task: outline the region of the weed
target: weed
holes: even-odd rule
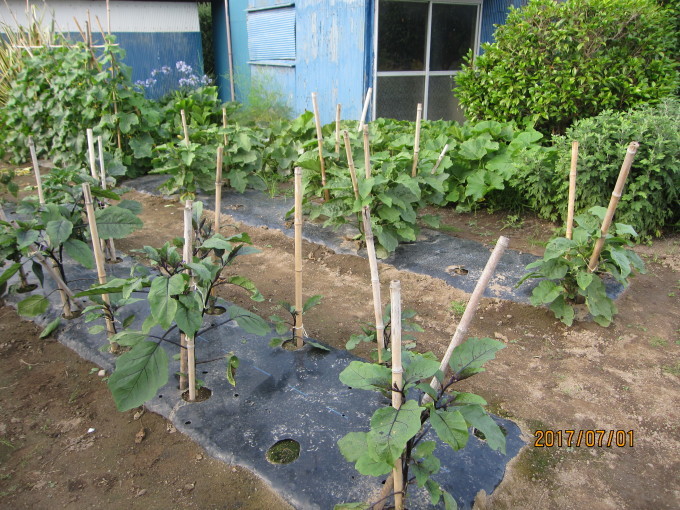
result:
[[[518,229],[523,227],[524,221],[519,214],[513,214],[506,217],[500,230],[504,230],[508,228],[514,229]]]
[[[655,336],[648,340],[651,347],[665,347],[668,345],[668,341],[658,336]]]
[[[662,368],[663,372],[676,376],[680,376],[680,361],[677,361],[675,364],[667,365],[662,366]]]
[[[14,449],[15,447],[10,441],[4,438],[0,438],[0,444],[2,444],[10,448]]]
[[[457,315],[462,316],[462,315],[465,311],[467,302],[460,300],[453,300],[449,305],[450,309]]]

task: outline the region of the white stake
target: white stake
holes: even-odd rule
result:
[[[392,364],[392,405],[394,409],[399,410],[402,404],[403,397],[402,393],[403,387],[403,374],[401,350],[401,295],[400,282],[396,280],[392,280],[390,287],[391,312]],[[404,489],[403,482],[402,459],[400,456],[397,460],[393,469],[394,490],[395,496],[395,510],[403,510],[404,507],[403,496]]]
[[[96,168],[96,160],[94,143],[93,130],[89,128],[86,131],[87,136],[89,159],[91,175],[95,180],[99,180],[98,179]]]
[[[28,141],[32,162],[34,170],[39,200],[40,205],[45,205],[41,176],[35,147],[32,137],[29,136]]]
[[[372,93],[372,89],[370,86],[367,91],[365,99],[361,116],[358,127],[358,131],[360,132],[363,130],[363,126],[365,122],[366,117]]]

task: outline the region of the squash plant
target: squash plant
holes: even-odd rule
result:
[[[211,307],[211,291],[219,285],[230,284],[245,289],[256,302],[264,299],[249,279],[238,275],[223,277],[221,272],[239,256],[260,251],[250,246],[250,237],[245,233],[227,237],[212,233],[209,225],[200,220],[201,206],[196,203],[193,215],[195,242],[192,248],[192,263],[184,264],[179,249],[183,248],[183,239],[178,238],[158,249],[146,246],[141,251],[157,271],[155,276],[134,274],[130,277],[114,279],[103,285],[95,285],[78,296],[98,296],[105,293],[113,296],[110,308],[102,300],[85,310],[86,320],[91,321],[108,314],[115,317],[120,329],[109,341],[131,349],[117,358],[115,371],[107,381],[118,410],[124,411],[141,405],[155,395],[156,391],[168,382],[168,356],[162,344],[167,342],[178,346],[179,332],[194,337],[232,321],[249,333],[265,336],[270,330],[269,324],[256,314],[236,305],[226,307],[225,320],[202,329],[204,317]],[[139,329],[130,328],[135,318],[130,316],[120,321],[120,307],[142,299],[147,301],[150,312]],[[239,361],[230,353],[225,355],[228,380],[234,384],[234,373]],[[155,326],[160,327],[161,333],[156,333]]]
[[[629,224],[615,223],[610,229],[611,234],[607,234],[596,272],[591,272],[588,267],[595,243],[601,236],[600,226],[607,210],[602,207],[591,207],[586,214],[577,215],[574,220],[577,225],[574,229],[572,239],[561,237],[554,238],[547,245],[542,258],[528,265],[526,269],[531,271],[522,278],[518,285],[531,278],[543,279],[532,291],[531,302],[534,306],[547,305],[559,320],[571,327],[575,316],[573,306],[579,299],[584,301],[595,322],[605,327],[611,323],[618,310],[614,302],[607,294],[602,277],[609,276],[622,285],[627,286],[636,269],[640,274],[645,272],[644,263],[636,253],[626,248],[633,244],[627,237],[637,237],[637,233]]]
[[[505,437],[501,429],[485,410],[486,401],[478,395],[455,390],[457,383],[485,370],[482,365],[494,358],[496,352],[504,347],[504,343],[488,338],[471,338],[454,349],[449,363],[450,373],[446,376],[439,370],[439,363],[432,353],[420,354],[408,351],[403,351],[403,396],[406,400],[398,411],[387,402],[372,414],[369,432],[350,432],[337,442],[341,453],[362,475],[383,476],[391,473],[396,462],[401,462],[404,481],[403,488],[407,493],[409,485],[425,487],[434,506],[443,499],[446,509],[456,509],[456,501],[431,477],[439,472],[441,463],[434,453],[437,443],[427,437],[430,430],[441,441],[458,451],[466,446],[472,427],[481,433],[490,448],[505,453]],[[376,391],[386,396],[392,393],[392,370],[383,365],[354,361],[340,375],[341,383],[353,388]],[[348,503],[334,506],[336,510],[373,508],[371,503]],[[424,380],[436,376],[441,389],[435,390]]]

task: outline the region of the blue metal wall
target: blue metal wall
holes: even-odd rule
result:
[[[519,7],[526,4],[527,0],[484,0],[483,4],[480,43],[490,43],[494,42],[493,34],[495,30],[495,25],[501,25],[505,23],[510,6]]]
[[[235,85],[236,100],[243,102],[247,100],[251,77],[248,62],[247,20],[246,11],[248,5],[248,0],[229,0],[229,12],[231,28],[233,62],[235,77],[234,81]],[[215,56],[215,70],[218,80],[220,99],[224,101],[230,101],[228,53],[226,31],[225,6],[224,0],[216,0],[212,2],[213,41]]]

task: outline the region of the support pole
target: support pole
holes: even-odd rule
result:
[[[508,238],[501,236],[498,240],[494,249],[481,275],[469,300],[464,313],[440,364],[440,370],[445,375],[448,369],[448,365],[453,351],[457,346],[463,342],[464,337],[477,310],[479,303],[501,257],[508,246],[509,242]],[[439,390],[441,386],[437,379],[433,378],[430,385],[434,390]],[[423,404],[432,400],[429,395],[425,395],[423,399]]]
[[[392,346],[392,405],[394,409],[399,410],[402,404],[403,398],[403,374],[401,350],[401,295],[400,282],[394,279],[390,286]],[[395,510],[404,510],[404,504],[403,498],[404,494],[402,463],[402,458],[399,456],[392,471],[394,483]]]
[[[579,146],[579,141],[572,141],[571,161],[569,179],[568,206],[566,232],[566,238],[571,240],[573,233],[573,226],[575,203],[576,176],[577,174],[577,165]]]
[[[106,173],[105,168],[103,145],[103,141],[101,136],[98,136],[97,142],[98,140],[99,162],[100,168],[101,186],[103,190],[107,189]],[[108,260],[111,262],[117,262],[117,257],[116,250],[114,241],[112,238],[105,241],[104,245],[108,252]],[[105,200],[105,204],[108,205],[106,202]]]
[[[295,253],[295,307],[296,313],[294,323],[294,335],[296,339],[296,344],[298,348],[303,347],[303,313],[302,290],[302,170],[299,166],[294,169],[295,185],[295,208],[294,219],[295,239],[294,243]]]
[[[106,284],[106,273],[104,265],[104,256],[101,247],[98,231],[90,186],[88,183],[83,183],[82,186],[85,204],[92,241],[95,260],[97,270],[98,280],[100,284]],[[108,294],[103,294],[102,299],[108,308],[105,319],[106,323],[107,335],[110,339],[116,333],[112,317],[110,314],[110,299]],[[117,351],[118,345],[112,342],[112,349]]]
[[[422,117],[422,104],[418,102],[417,109],[417,113],[415,129],[414,154],[413,159],[413,163],[411,176],[416,178],[417,172],[417,167],[419,158],[420,142],[421,121]]]
[[[215,205],[214,228],[215,232],[219,234],[220,224],[222,189],[222,176],[223,154],[224,148],[220,145],[217,150],[216,176],[215,185]]]
[[[352,151],[350,143],[348,131],[344,129],[343,134],[346,151],[346,154],[348,162],[354,194],[356,199],[359,200],[358,181],[357,183],[356,171],[353,159]]]
[[[193,200],[186,200],[184,210],[184,237],[183,260],[184,264],[188,264],[192,262],[193,256],[193,233],[192,220]],[[195,359],[195,337],[184,334],[186,346],[186,358],[188,374],[189,401],[196,401],[196,377],[195,370],[196,366]],[[192,277],[191,282],[191,290],[193,293],[194,287],[194,282]],[[191,270],[187,271],[191,276]]]
[[[181,112],[181,120],[183,129],[184,137],[184,141],[187,147],[189,147],[190,143],[188,127],[186,117],[185,110],[181,108],[180,114]]]
[[[435,164],[432,169],[431,174],[434,174],[438,168],[446,154],[448,150],[449,146],[447,143],[442,150]]]
[[[638,142],[633,141],[629,145],[613,192],[612,193],[610,201],[601,229],[601,234],[595,245],[594,250],[591,256],[588,267],[590,272],[594,272],[598,266],[599,257],[604,246],[607,233],[611,225],[613,217],[622,194],[623,188],[639,146]]]
[[[364,124],[363,129],[364,158],[365,174],[366,179],[369,179],[371,176],[370,149],[369,138],[369,128],[367,124]]]
[[[31,156],[38,192],[39,201],[40,205],[45,205],[42,183],[39,165],[38,161],[35,147],[34,142],[30,135],[28,139],[29,148]]]
[[[366,117],[372,94],[372,89],[370,86],[367,91],[363,107],[361,116],[358,127],[358,131],[360,132],[363,130],[363,126],[365,122]]]
[[[97,172],[96,167],[96,161],[93,131],[90,127],[86,131],[87,137],[88,149],[90,168],[91,175],[93,179],[98,180]]]
[[[325,164],[323,154],[323,138],[321,124],[319,114],[317,98],[317,93],[313,92],[311,95],[312,99],[316,130],[320,163],[322,185],[324,189],[324,200],[326,201],[330,200],[329,192],[326,188],[326,177]]]
[[[376,338],[378,354],[378,363],[383,363],[383,350],[385,346],[384,339],[384,325],[382,311],[381,292],[378,267],[371,221],[370,211],[369,206],[364,206],[362,212],[364,231],[365,238],[371,276],[371,281],[373,298],[374,312],[376,324]]]
[[[232,102],[235,101],[235,95],[234,72],[233,64],[232,43],[230,21],[229,8],[229,4],[228,0],[224,0],[225,14],[226,33],[227,39],[228,61],[229,68],[230,88],[230,99]]]
[[[335,130],[335,153],[339,155],[340,151],[340,129],[341,113],[342,105],[338,103],[336,107]]]

